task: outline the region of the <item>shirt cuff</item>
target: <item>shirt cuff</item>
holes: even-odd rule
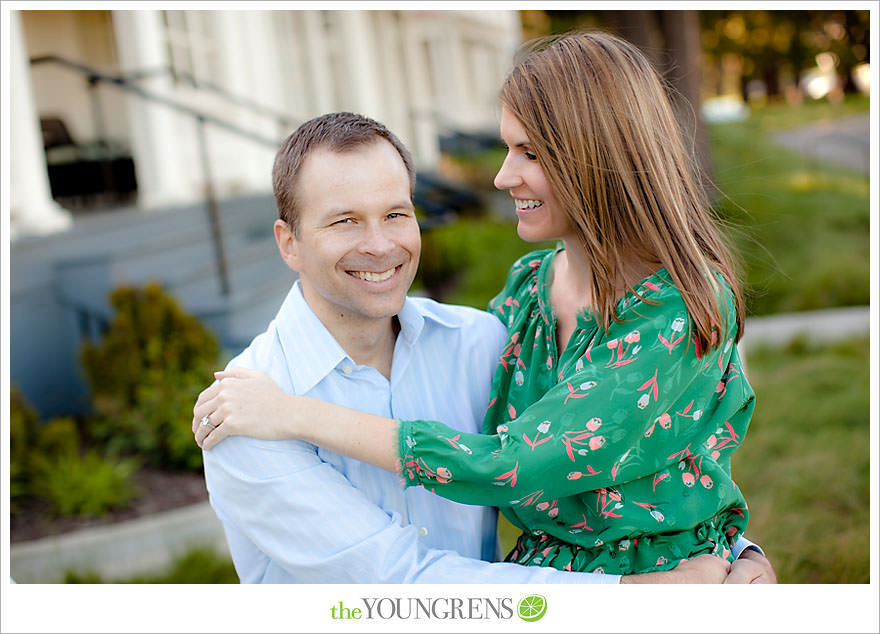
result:
[[[731,548],[731,553],[735,560],[739,558],[745,551],[750,549],[755,551],[764,556],[766,556],[764,552],[760,547],[743,536],[741,536]]]

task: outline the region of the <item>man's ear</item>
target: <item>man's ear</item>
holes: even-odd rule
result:
[[[290,268],[295,271],[300,272],[300,266],[297,241],[295,237],[293,229],[288,223],[281,219],[277,219],[274,224],[274,233],[276,241],[281,257]]]

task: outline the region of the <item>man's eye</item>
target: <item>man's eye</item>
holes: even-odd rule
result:
[[[332,223],[332,225],[350,224],[354,222],[352,218],[343,218]]]
[[[407,214],[403,212],[390,212],[387,217],[390,219],[403,218],[407,217]]]

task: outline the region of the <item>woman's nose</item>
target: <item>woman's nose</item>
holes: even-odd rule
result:
[[[510,156],[508,155],[505,159],[494,180],[494,185],[498,190],[510,189],[519,184],[519,179],[510,165]]]

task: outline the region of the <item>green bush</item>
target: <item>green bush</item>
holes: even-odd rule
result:
[[[38,432],[34,449],[35,451],[49,456],[70,455],[77,453],[80,447],[80,435],[75,422],[71,417],[53,419],[44,425]]]
[[[105,459],[94,448],[81,455],[75,451],[56,454],[38,453],[33,456],[33,475],[31,486],[33,494],[50,502],[54,511],[63,516],[100,515],[112,509],[125,506],[137,493],[131,479],[139,465],[137,459]]]
[[[19,390],[13,386],[10,393],[10,501],[12,512],[16,509],[18,504],[29,494],[30,462],[30,452],[36,438],[39,422],[39,417],[36,411],[26,400]]]
[[[110,300],[116,314],[103,339],[97,344],[86,343],[82,350],[82,363],[93,394],[96,415],[89,420],[88,433],[92,440],[102,443],[111,453],[134,453],[160,467],[196,470],[201,469],[201,452],[192,439],[191,426],[193,405],[199,393],[210,381],[218,363],[219,346],[213,334],[194,317],[188,314],[155,282],[143,288],[120,287],[111,294]]]

